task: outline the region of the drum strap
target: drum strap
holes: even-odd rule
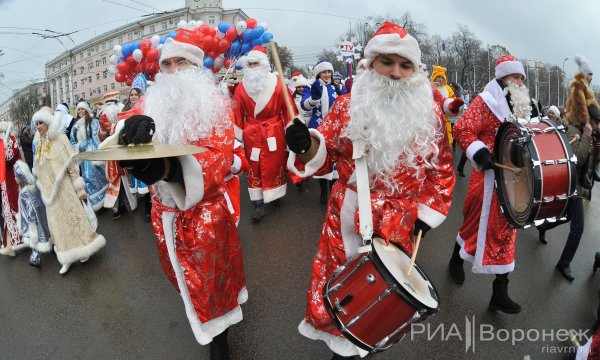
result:
[[[367,164],[365,155],[366,141],[364,140],[353,140],[353,158],[355,162],[355,171],[358,203],[359,219],[359,228],[363,243],[363,246],[358,249],[359,252],[366,252],[371,250],[371,246],[373,231],[372,211],[371,207],[370,190]]]

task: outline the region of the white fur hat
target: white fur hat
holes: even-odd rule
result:
[[[290,80],[290,81],[289,85],[295,89],[297,87],[301,86],[305,86],[309,84],[307,79],[299,72],[295,72]]]
[[[268,59],[266,52],[266,48],[261,46],[255,46],[248,53],[245,57],[243,62],[243,66],[248,66],[246,65],[250,62],[258,62],[262,64],[269,64]]]
[[[554,105],[553,105],[549,107],[548,111],[553,113],[558,117],[560,117],[560,110]]]
[[[162,70],[162,61],[170,58],[179,57],[183,58],[200,67],[203,65],[204,52],[199,48],[193,45],[184,42],[180,42],[172,39],[173,38],[168,38],[165,42],[162,49],[159,63]]]
[[[52,109],[49,107],[45,106],[38,110],[32,117],[32,121],[33,123],[40,122],[50,125],[54,120],[54,113]]]
[[[77,105],[76,110],[84,109],[90,114],[92,113],[91,108],[90,108],[88,103],[84,101],[80,101]]]
[[[315,77],[324,71],[331,71],[333,74],[334,69],[331,63],[324,60],[321,60],[317,62],[317,63],[313,68],[313,74]]]
[[[582,55],[578,54],[576,54],[574,58],[575,61],[578,66],[580,72],[586,75],[592,75],[593,71],[586,57]]]
[[[513,74],[519,74],[524,77],[526,76],[523,64],[514,57],[510,55],[503,55],[496,61],[495,72],[495,78],[500,79],[506,76]]]
[[[421,51],[417,41],[403,28],[395,24],[386,21],[382,25],[373,35],[365,47],[364,52],[367,62],[367,66],[370,66],[374,59],[380,54],[395,54],[406,58],[412,62],[414,66],[414,70],[418,72],[421,61]]]

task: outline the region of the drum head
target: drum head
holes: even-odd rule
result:
[[[395,280],[398,285],[402,288],[404,293],[409,295],[424,306],[437,311],[439,305],[437,293],[430,281],[421,269],[415,264],[413,270],[409,277],[407,274],[410,263],[410,257],[403,251],[394,244],[386,245],[385,241],[379,238],[374,238],[372,245],[375,253],[383,265]]]

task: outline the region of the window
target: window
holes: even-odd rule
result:
[[[166,22],[162,22],[161,25],[162,30],[167,30],[167,22],[165,21]]]
[[[100,74],[98,73],[96,73],[96,80],[100,80]]]
[[[154,33],[155,31],[155,25],[150,25],[149,28],[149,33]]]
[[[100,94],[101,90],[99,86],[96,90],[98,94]]]
[[[83,59],[83,55],[84,55],[82,51],[80,54],[79,52],[79,59],[82,60]]]
[[[80,68],[80,74],[83,74],[84,70],[84,68],[82,65]]]
[[[115,40],[111,39],[109,42],[109,48],[112,49],[113,47],[113,41]]]
[[[85,81],[85,79],[81,79],[81,82],[80,80],[82,87],[84,85]]]
[[[81,94],[81,99],[84,99],[85,98],[85,94],[83,91]]]
[[[90,82],[92,82],[92,78],[90,75],[88,78],[88,82],[92,83]]]
[[[96,60],[96,66],[100,66],[100,60]]]
[[[108,90],[108,85],[104,85],[103,90],[104,88],[104,92],[107,92]]]
[[[102,45],[102,50],[105,50],[106,48],[107,43],[105,42],[103,42]]]
[[[214,16],[209,16],[209,20],[208,23],[212,25],[216,24],[215,23],[215,19]]]
[[[123,83],[120,83],[120,87],[123,88],[125,87],[125,83],[121,82]]]
[[[103,72],[103,78],[107,78],[107,70],[106,70],[104,71]]]
[[[75,70],[73,70],[73,75],[74,77],[77,73],[77,71]]]
[[[115,87],[115,83],[113,83],[115,82],[111,83],[111,89],[113,89],[114,91]]]
[[[73,89],[76,89],[77,87],[77,82],[74,82],[73,85]]]
[[[133,37],[133,33],[131,31],[129,34],[128,32],[127,39],[128,37],[128,41],[132,41]]]
[[[89,92],[89,96],[92,97],[93,95],[93,93],[91,89]]]
[[[93,63],[89,62],[91,63],[88,63],[88,69],[92,69],[93,67]]]
[[[105,56],[102,60],[102,64],[105,65],[106,65],[106,58]]]
[[[95,50],[97,52],[99,52],[99,45],[96,45]]]
[[[121,44],[123,43],[123,38],[124,37],[120,36],[118,38],[118,43]]]

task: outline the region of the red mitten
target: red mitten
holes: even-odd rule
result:
[[[460,107],[464,104],[464,100],[460,98],[455,98],[448,106],[449,110],[451,111],[453,115],[458,115],[460,111]]]

